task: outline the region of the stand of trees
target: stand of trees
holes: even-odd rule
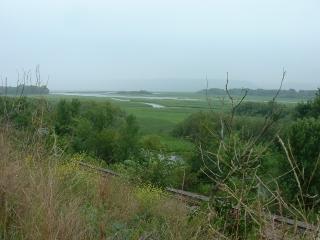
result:
[[[0,95],[12,95],[16,96],[21,95],[42,95],[49,94],[49,89],[45,86],[26,85],[22,84],[23,85],[18,85],[17,87],[13,87],[7,86],[8,87],[0,86]]]
[[[276,89],[269,89],[271,90],[263,89],[244,89],[236,88],[234,89],[229,89],[230,94],[234,96],[242,96],[245,90],[248,90],[248,96],[267,97],[272,97],[276,94],[278,90]],[[297,98],[310,99],[314,97],[316,91],[312,90],[300,90],[298,91],[294,89],[290,89],[288,90],[282,90],[279,95],[278,97],[283,98]],[[206,89],[196,92],[204,95],[207,94],[211,96],[223,96],[227,95],[225,89],[214,88],[208,89]]]

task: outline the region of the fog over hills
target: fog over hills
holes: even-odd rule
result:
[[[133,86],[131,85],[126,85],[122,83],[126,83],[131,80],[113,80],[117,83],[117,87],[102,87],[98,88],[93,86],[84,87],[74,86],[69,86],[50,87],[52,84],[49,81],[48,85],[53,91],[138,91],[144,89],[150,91],[176,91],[181,92],[185,91],[190,92],[194,92],[206,88],[206,82],[205,78],[201,79],[190,79],[186,78],[186,79],[175,78],[157,79],[149,79],[133,80],[138,83]],[[274,84],[258,84],[248,81],[231,80],[229,82],[229,88],[238,88],[261,89],[278,89],[280,85],[280,80]],[[283,83],[282,89],[309,90],[314,90],[320,87],[320,84],[314,83],[305,83],[293,82],[287,79]],[[225,79],[208,79],[208,88],[214,88],[225,89],[226,81]]]
[[[8,85],[16,85],[17,76],[16,71],[23,69],[32,69],[40,63],[44,82],[50,74],[49,88],[57,90],[69,89],[104,90],[134,90],[143,89],[152,90],[191,91],[201,89],[206,85],[205,76],[213,80],[209,83],[211,87],[220,87],[224,85],[225,73],[229,71],[231,83],[235,87],[278,88],[283,67],[288,73],[284,88],[314,89],[320,85],[320,41],[319,14],[320,2],[315,0],[302,1],[288,0],[279,1],[273,0],[254,1],[250,0],[196,1],[174,0],[153,1],[141,0],[134,1],[122,0],[101,1],[97,0],[57,0],[53,1],[31,0],[27,1],[13,0],[0,0],[1,57],[0,62],[0,75],[8,78]]]

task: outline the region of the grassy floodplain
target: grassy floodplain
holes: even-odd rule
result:
[[[207,98],[205,95],[191,92],[154,92],[156,93],[123,92],[119,93],[115,92],[61,92],[59,93],[53,93],[47,96],[49,101],[57,102],[61,99],[71,99],[76,98],[82,101],[88,101],[103,102],[108,101],[136,117],[140,127],[140,133],[143,135],[156,135],[160,137],[162,142],[167,146],[168,151],[173,152],[187,152],[194,147],[190,142],[172,137],[170,134],[176,125],[184,120],[193,113],[201,111],[214,111],[221,112],[230,110],[231,103],[227,96],[211,96]],[[248,96],[244,101],[263,102],[269,102],[273,97],[258,97]],[[302,99],[296,99],[282,98],[277,101],[292,107],[298,102],[302,101]],[[156,108],[150,105],[147,104],[156,104]]]
[[[163,133],[166,134],[170,132],[174,126],[176,124],[182,121],[192,113],[200,111],[228,111],[232,105],[226,96],[211,96],[208,98],[201,94],[189,92],[162,92],[151,94],[137,94],[133,95],[129,94],[108,94],[104,95],[100,92],[68,92],[75,95],[63,95],[66,93],[53,93],[48,96],[48,100],[56,101],[62,98],[67,99],[77,98],[81,100],[102,101],[109,101],[118,106],[127,112],[136,116],[141,126],[141,131],[146,134],[153,133],[159,134]],[[303,99],[296,99],[282,98],[276,101],[292,107]],[[262,102],[269,102],[273,97],[256,97],[248,96],[245,101]],[[163,106],[159,108],[145,104],[148,103],[157,104]]]

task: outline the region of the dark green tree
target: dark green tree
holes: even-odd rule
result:
[[[80,103],[79,99],[72,99],[70,109],[71,107],[71,111],[72,117],[75,117],[79,115],[80,113],[81,101]]]
[[[319,88],[315,95],[315,98],[312,100],[310,100],[306,103],[300,103],[296,106],[295,111],[295,117],[297,118],[312,117],[316,118],[320,116],[320,88]]]
[[[56,107],[55,124],[55,130],[57,134],[62,135],[70,133],[71,128],[70,123],[71,125],[72,116],[72,112],[69,103],[65,100],[60,100],[57,105]]]
[[[296,121],[288,130],[287,138],[289,142],[288,145],[289,156],[288,157],[290,161],[282,161],[281,164],[282,173],[288,173],[281,178],[281,180],[287,195],[290,200],[299,200],[304,202],[307,207],[311,207],[315,205],[320,208],[320,174],[319,176],[320,168],[320,120],[313,118],[304,118]],[[298,184],[294,175],[294,172],[296,172],[299,182]],[[299,184],[301,185],[301,189],[299,188]],[[301,197],[301,190],[303,195]]]

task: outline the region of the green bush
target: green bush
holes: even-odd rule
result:
[[[177,125],[173,131],[173,135],[177,137],[183,137],[192,141],[196,143],[209,144],[212,139],[212,134],[220,134],[217,132],[220,127],[220,120],[218,114],[216,114],[205,112],[198,112],[191,115],[181,123]]]
[[[26,97],[0,97],[0,120],[5,121],[11,124],[16,128],[21,129],[32,129],[36,128],[36,117],[39,112],[42,112],[42,122],[45,122],[49,120],[48,116],[49,113],[47,108],[40,109],[44,106],[41,99],[30,99]]]
[[[81,102],[74,98],[72,101],[60,100],[55,108],[55,131],[60,137],[64,138],[70,142],[71,150],[75,152],[85,152],[100,158],[109,163],[119,162],[125,160],[138,153],[138,140],[137,140],[139,128],[136,121],[135,117],[126,115],[123,111],[107,102],[103,103],[89,102]]]
[[[147,136],[143,136],[140,142],[141,142],[142,148],[153,151],[159,151],[164,150],[165,147],[163,143],[162,145],[161,138],[157,135],[145,135]]]
[[[320,88],[319,88],[315,95],[315,98],[312,100],[310,100],[306,103],[300,103],[296,106],[295,111],[295,117],[297,118],[312,117],[316,118],[320,116]]]
[[[122,163],[116,164],[114,165],[115,171],[119,172],[128,177],[134,182],[139,183],[150,183],[157,186],[164,187],[170,186],[177,187],[181,187],[183,179],[183,172],[186,168],[186,175],[188,175],[188,166],[182,161],[177,160],[177,161],[170,159],[170,156],[152,151],[146,150],[142,150],[137,158],[123,161]],[[189,178],[187,177],[186,183]]]
[[[299,198],[304,201],[306,205],[310,207],[314,205],[320,208],[320,177],[319,173],[320,169],[320,120],[313,118],[305,118],[297,121],[288,129],[287,137],[289,141],[290,145],[289,149],[290,153],[290,157],[299,181],[301,185],[301,189],[303,193],[303,200],[300,195],[300,190],[296,181],[293,171],[289,172],[288,171],[293,168],[290,166],[289,161],[283,161],[281,164],[282,173],[288,173],[283,177],[281,179],[282,183],[285,187],[286,193],[289,199],[296,200]]]
[[[55,122],[55,130],[57,134],[62,135],[70,133],[71,129],[71,125],[72,115],[70,104],[65,100],[60,100],[56,107]]]
[[[221,122],[225,122],[231,116],[223,115],[219,116],[218,114],[210,112],[209,113],[199,112],[191,115],[183,122],[177,125],[173,131],[173,135],[177,137],[183,137],[192,141],[197,144],[201,143],[202,147],[217,147],[218,141],[222,134],[227,135],[228,133],[224,123],[223,132]],[[232,129],[238,134],[241,139],[247,139],[253,137],[258,136],[265,124],[265,118],[257,116],[255,117],[243,116],[239,116],[234,119]],[[274,123],[266,133],[263,137],[267,140],[269,140],[275,136],[275,134],[279,128],[276,118],[275,121]]]
[[[270,114],[274,113],[276,118],[282,118],[286,116],[289,112],[289,110],[287,106],[283,104],[276,103],[269,101],[271,102],[266,103],[262,102],[245,102],[238,106],[236,110],[236,113],[240,115],[257,116],[266,116]]]

